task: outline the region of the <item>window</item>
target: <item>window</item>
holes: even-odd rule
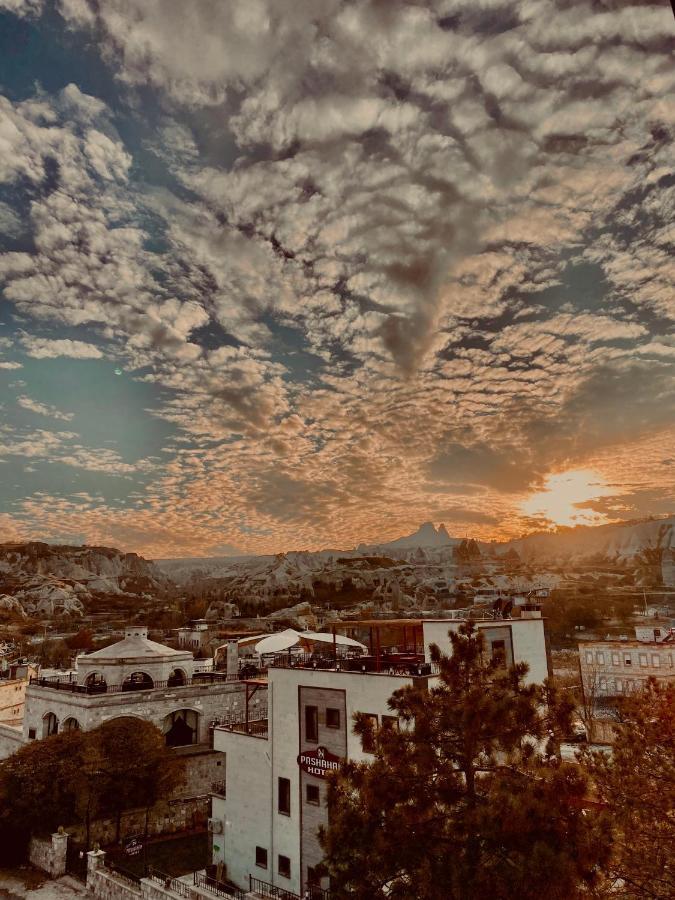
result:
[[[612,659],[612,664],[613,666],[617,666],[621,663],[620,662],[619,654],[613,652],[611,657]]]
[[[592,665],[593,661],[593,653],[590,651],[586,651],[585,655],[586,663],[590,665]]]
[[[278,855],[278,871],[280,875],[287,878],[291,878],[291,862],[289,857],[282,855]]]
[[[315,867],[308,867],[307,872],[307,883],[308,887],[320,887],[320,878],[317,872]]]
[[[376,714],[364,714],[365,718],[369,721],[373,730],[371,734],[364,735],[362,739],[362,748],[364,752],[371,753],[375,753],[375,733],[377,729],[378,722],[378,718]]]
[[[305,740],[312,742],[318,742],[318,707],[314,706],[305,706]]]
[[[627,666],[631,666],[632,664],[632,658],[631,654],[627,653],[624,656],[624,665]]]
[[[340,710],[336,708],[326,708],[326,726],[329,728],[338,729],[340,726]]]
[[[492,659],[500,666],[505,666],[506,662],[506,645],[504,640],[496,640],[491,642],[491,651]]]
[[[605,661],[604,652],[600,651],[596,651],[596,660],[598,664],[603,665],[605,664]]]
[[[655,667],[660,667],[660,656],[656,654],[652,654],[652,666]]]
[[[285,815],[290,815],[291,811],[291,799],[290,780],[286,778],[278,777],[278,812]]]
[[[256,866],[266,869],[268,864],[267,862],[268,854],[267,849],[259,846],[256,846],[255,856]]]
[[[308,804],[317,805],[317,807],[320,803],[320,790],[318,785],[312,784],[306,784],[306,800]]]
[[[399,721],[397,716],[386,715],[382,715],[381,722],[382,728],[394,729],[398,729],[399,725]]]
[[[29,740],[34,740],[36,737],[36,729],[34,728],[29,728],[28,734]]]
[[[607,679],[603,677],[602,676],[599,680],[599,691],[604,693],[607,689]]]
[[[639,656],[639,662],[641,667],[646,667],[648,664],[648,658],[646,653],[640,653]]]
[[[621,679],[616,679],[616,689],[617,693],[622,693],[623,691],[623,683]]]

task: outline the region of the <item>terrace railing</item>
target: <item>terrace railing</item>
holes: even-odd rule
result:
[[[154,867],[149,866],[147,877],[160,884],[167,889],[172,891],[189,900],[193,897],[190,886],[184,882],[176,878],[167,875]]]
[[[265,897],[272,898],[275,900],[301,900],[299,895],[280,887],[271,884],[261,880],[249,874],[249,888],[250,892],[255,892]]]
[[[241,680],[240,675],[215,672],[203,672],[182,680],[172,679],[143,683],[109,684],[103,681],[82,684],[77,682],[76,678],[72,676],[31,676],[30,684],[70,693],[89,695],[124,693],[130,693],[139,691],[162,690],[184,687],[193,687],[214,684],[233,683]]]
[[[359,673],[374,673],[410,676],[426,676],[438,673],[438,667],[434,664],[426,662],[422,654],[390,653],[383,652],[379,655],[345,656],[313,653],[301,654],[280,654],[268,663],[271,668],[294,668],[341,671]]]
[[[193,882],[195,887],[204,889],[218,897],[231,898],[235,898],[235,900],[245,900],[247,893],[234,885],[227,881],[218,880],[215,873],[216,866],[208,866],[205,872],[195,872]]]

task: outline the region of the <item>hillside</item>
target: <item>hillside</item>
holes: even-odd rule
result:
[[[124,553],[112,548],[88,546],[52,545],[40,542],[0,544],[0,609],[9,610],[20,616],[52,617],[57,616],[80,617],[101,598],[147,597],[156,595],[171,586],[168,580],[155,565],[134,553]]]
[[[601,557],[607,560],[632,560],[648,551],[659,551],[675,548],[675,515],[667,518],[597,526],[582,526],[560,529],[556,532],[531,534],[520,539],[496,546],[499,551],[513,548],[524,561],[553,561],[580,560],[592,557]]]

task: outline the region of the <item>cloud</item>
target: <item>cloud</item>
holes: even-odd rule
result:
[[[670,487],[655,460],[667,458],[674,397],[669,389],[674,275],[669,231],[675,191],[672,181],[672,40],[667,6],[535,0],[508,5],[457,0],[346,4],[333,0],[202,0],[189,14],[177,0],[59,0],[71,39],[92,42],[120,89],[111,107],[72,84],[52,96],[39,89],[23,102],[0,101],[0,177],[10,193],[30,201],[21,211],[23,249],[0,256],[0,282],[20,322],[28,355],[114,358],[127,373],[152,384],[157,401],[149,412],[177,429],[162,466],[110,456],[70,439],[35,439],[46,457],[147,481],[124,510],[80,500],[53,506],[72,532],[131,542],[157,555],[226,543],[256,550],[380,539],[384,521],[394,537],[433,516],[471,525],[479,537],[516,533],[524,526],[519,503],[553,471],[593,464],[605,476],[615,470],[645,493]],[[21,508],[20,516],[37,516],[43,501]],[[141,145],[125,138],[135,118]],[[21,434],[8,446],[30,446]]]
[[[22,364],[14,361],[0,361],[0,370],[15,370],[23,368]]]
[[[40,359],[66,357],[77,359],[98,359],[103,358],[103,354],[97,346],[77,340],[63,339],[50,339],[40,338],[30,335],[22,335],[21,342],[27,355],[33,358]]]
[[[74,413],[65,413],[60,411],[54,407],[34,400],[27,396],[19,396],[16,402],[22,408],[40,415],[59,420],[68,421],[74,419]]]

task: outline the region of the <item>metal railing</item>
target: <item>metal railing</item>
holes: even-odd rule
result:
[[[220,727],[233,732],[266,739],[268,738],[268,732],[269,728],[268,721],[266,718],[261,720],[250,720],[247,722],[234,722]]]
[[[272,668],[295,668],[338,671],[368,674],[382,674],[408,676],[424,676],[438,674],[439,669],[436,664],[426,662],[423,655],[399,653],[390,654],[384,652],[379,655],[345,656],[332,656],[313,653],[309,654],[278,655],[269,664]]]
[[[245,900],[246,896],[246,892],[227,881],[218,880],[216,876],[210,872],[214,867],[208,867],[206,872],[195,872],[193,880],[194,886],[202,888],[219,897],[232,898],[236,900]]]
[[[121,866],[113,860],[106,860],[106,867],[118,877],[125,881],[130,885],[140,890],[141,876]]]
[[[276,886],[261,880],[249,874],[249,888],[250,892],[256,892],[263,895],[264,897],[275,898],[275,900],[301,900],[300,896],[283,888]]]
[[[139,691],[162,690],[184,687],[190,687],[241,681],[240,675],[215,672],[196,673],[192,678],[155,681],[151,683],[133,682],[118,684],[107,684],[106,682],[78,683],[75,677],[49,676],[45,677],[37,676],[30,676],[30,684],[51,689],[90,696],[100,694],[130,693]]]
[[[148,870],[148,877],[158,883],[162,884],[165,888],[173,891],[181,896],[191,900],[192,893],[189,885],[176,878],[169,876],[153,867],[149,865]]]

